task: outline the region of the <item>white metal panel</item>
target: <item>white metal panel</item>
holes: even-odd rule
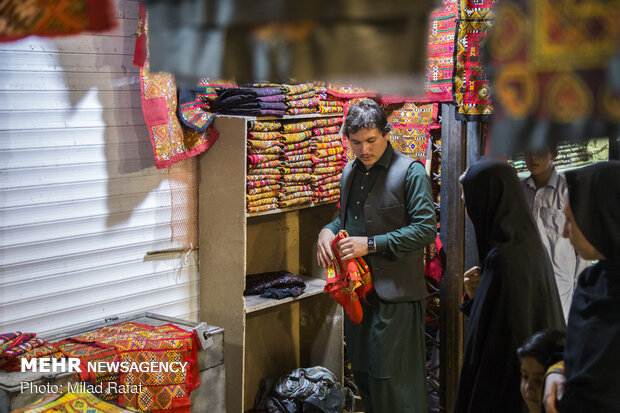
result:
[[[112,317],[147,311],[196,321],[198,317],[198,266],[195,252],[150,256],[146,252],[178,247],[171,239],[171,203],[169,179],[176,179],[173,172],[154,168],[151,146],[140,108],[139,71],[132,64],[139,1],[117,0],[119,26],[111,32],[49,39],[33,37],[10,43],[0,43],[0,331],[22,330],[45,335]],[[174,218],[189,222],[190,216]]]

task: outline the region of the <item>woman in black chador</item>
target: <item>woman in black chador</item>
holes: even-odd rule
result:
[[[520,393],[520,372],[517,348],[534,333],[543,329],[564,329],[564,323],[562,310],[552,268],[528,208],[515,170],[506,163],[496,160],[483,160],[473,165],[461,180],[467,213],[474,226],[481,269],[481,276],[473,299],[465,301],[462,308],[469,318],[465,350],[455,411],[476,413],[491,412],[511,413],[527,411]]]
[[[580,274],[569,313],[564,358],[566,375],[550,374],[547,379],[545,399],[546,412],[577,413],[620,412],[620,296],[620,161],[610,161],[597,164],[566,173],[568,193],[565,197],[565,213],[567,218],[563,236],[569,238],[578,253],[585,259],[599,260]]]

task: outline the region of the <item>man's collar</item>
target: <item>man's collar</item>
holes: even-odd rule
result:
[[[387,169],[389,166],[391,161],[394,154],[394,150],[389,141],[388,140],[387,146],[382,155],[373,166],[381,166]],[[362,162],[357,157],[354,162],[354,166],[361,168],[365,171],[366,169]]]
[[[557,188],[559,180],[559,176],[555,167],[553,167],[553,169],[552,173],[545,186],[549,186],[555,189]],[[536,186],[532,175],[529,176],[529,177],[525,179],[525,184],[531,188],[535,190],[536,190]]]

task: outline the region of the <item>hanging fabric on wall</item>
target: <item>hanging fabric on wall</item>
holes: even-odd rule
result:
[[[201,113],[200,97],[209,97],[214,93],[212,89],[222,82],[211,83],[205,79],[200,80],[197,88],[182,91],[179,97],[181,101],[179,106],[177,99],[177,87],[174,76],[168,73],[151,73],[148,54],[144,47],[148,45],[148,26],[143,6],[141,9],[133,63],[141,67],[140,74],[141,98],[143,115],[151,140],[156,168],[166,168],[182,160],[199,154],[211,147],[218,137],[218,133],[211,124],[214,116],[206,112]]]
[[[443,0],[442,7],[432,11],[429,18],[430,28],[428,37],[427,56],[427,76],[425,86],[425,90],[424,101],[435,102],[453,102],[453,96],[452,87],[453,83],[454,63],[454,55],[456,27],[456,22],[458,18],[458,0]]]
[[[577,2],[566,0],[542,0],[534,2],[523,0],[506,0],[497,5],[497,22],[488,39],[489,63],[486,68],[493,81],[495,111],[491,131],[492,150],[499,153],[541,149],[549,140],[584,141],[593,137],[615,137],[620,135],[620,8],[617,1],[594,0],[586,2]]]
[[[406,102],[401,104],[391,104],[382,106],[387,115],[388,121],[392,124],[393,128],[390,134],[390,141],[395,149],[415,159],[426,159],[428,151],[428,145],[431,129],[435,129],[441,127],[437,120],[438,108],[438,103],[422,104],[417,104],[413,102]]]
[[[488,120],[493,110],[491,99],[491,91],[488,80],[483,67],[482,54],[488,31],[493,24],[494,18],[493,6],[496,0],[459,0],[459,19],[456,25],[457,29],[457,35],[455,41],[455,48],[453,86],[454,100],[457,104],[456,119],[476,121]]]
[[[3,0],[0,4],[0,42],[17,40],[32,35],[49,37],[79,34],[84,31],[97,32],[113,29],[117,25],[114,4],[111,0],[58,0],[54,1],[44,0]]]

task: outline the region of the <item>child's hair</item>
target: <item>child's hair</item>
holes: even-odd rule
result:
[[[565,331],[559,330],[546,329],[536,332],[521,345],[517,350],[517,356],[521,359],[527,356],[535,358],[538,361],[546,368],[558,361],[562,359],[562,354],[564,350],[565,340]]]

